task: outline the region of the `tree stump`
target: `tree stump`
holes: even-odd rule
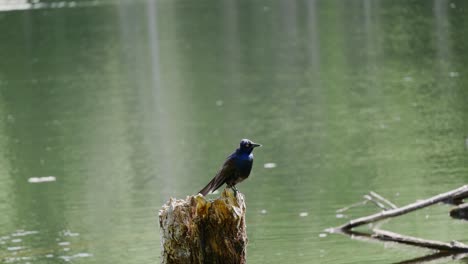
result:
[[[222,193],[220,197],[214,200],[208,200],[200,194],[195,196],[189,196],[184,200],[177,200],[172,198],[165,204],[159,212],[159,219],[161,231],[162,251],[162,264],[222,264],[246,264],[246,252],[247,238],[245,220],[246,207],[243,194],[237,192],[237,196],[230,188],[226,188]]]

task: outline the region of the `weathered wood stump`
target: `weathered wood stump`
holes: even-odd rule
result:
[[[236,196],[230,188],[226,188],[222,193],[220,197],[214,200],[208,200],[201,195],[190,196],[183,200],[177,200],[172,198],[165,204],[159,212],[159,218],[161,231],[162,249],[162,264],[189,264],[193,263],[202,264],[217,264],[242,264],[246,263],[246,252],[247,238],[245,220],[246,207],[243,195],[238,192]]]

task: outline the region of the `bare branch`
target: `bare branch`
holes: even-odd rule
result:
[[[337,213],[342,213],[352,208],[360,206],[365,205],[369,202],[373,203],[375,205],[381,209],[384,210],[388,210],[388,207],[383,204],[379,201],[386,203],[388,205],[392,208],[396,208],[396,206],[376,193],[371,191],[369,195],[363,195],[364,201],[358,202],[343,208],[336,210]],[[375,200],[380,200],[378,201]]]
[[[395,263],[393,264],[417,264],[433,262],[440,263],[440,259],[441,260],[448,257],[450,261],[464,259],[467,257],[467,253],[456,253],[444,251],[437,251],[437,252],[427,255]]]
[[[364,200],[364,201],[359,202],[348,206],[340,209],[336,210],[337,213],[342,213],[352,208],[363,205],[367,204],[368,200]]]
[[[364,195],[364,199],[365,199],[371,202],[378,207],[383,210],[388,210],[388,208],[383,204],[378,201],[377,201],[370,195]]]
[[[335,232],[344,234],[349,236],[353,239],[368,242],[383,242],[381,243],[393,242],[399,244],[403,244],[425,248],[436,249],[437,251],[428,255],[398,262],[398,264],[411,264],[431,262],[434,261],[449,257],[452,259],[463,259],[468,257],[468,250],[462,249],[468,245],[458,247],[457,245],[463,245],[459,242],[447,243],[436,241],[422,239],[414,237],[406,236],[383,230],[376,230],[381,234],[363,232],[350,230],[344,230],[328,229],[327,232]],[[403,242],[401,238],[403,238],[408,242]],[[447,250],[442,250],[443,248]],[[450,250],[446,249],[450,248]]]
[[[373,191],[370,191],[370,195],[376,198],[385,203],[389,206],[390,206],[390,208],[394,209],[399,208],[396,205],[391,202],[380,195]]]
[[[440,202],[457,198],[458,199],[468,197],[468,184],[461,187],[445,193],[439,194],[428,199],[422,200],[402,207],[380,212],[369,216],[354,219],[343,225],[337,228],[342,230],[346,229],[350,229],[366,224],[371,223],[392,217],[400,216],[419,209],[435,204]]]
[[[432,240],[428,240],[415,237],[408,236],[384,230],[376,229],[373,230],[374,234],[372,236],[381,240],[388,241],[396,242],[404,244],[416,246],[438,250],[443,251],[449,251],[454,252],[452,251],[468,252],[468,245],[462,243],[457,241],[453,241],[449,243]]]

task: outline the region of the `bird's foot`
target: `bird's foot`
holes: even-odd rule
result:
[[[231,188],[234,192],[234,197],[238,198],[237,197],[238,190],[235,186],[231,186]]]

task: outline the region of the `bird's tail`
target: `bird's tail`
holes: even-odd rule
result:
[[[217,175],[201,190],[197,193],[203,194],[201,195],[205,196],[209,193],[216,190],[217,189],[224,183],[223,179],[221,179],[220,175]]]

